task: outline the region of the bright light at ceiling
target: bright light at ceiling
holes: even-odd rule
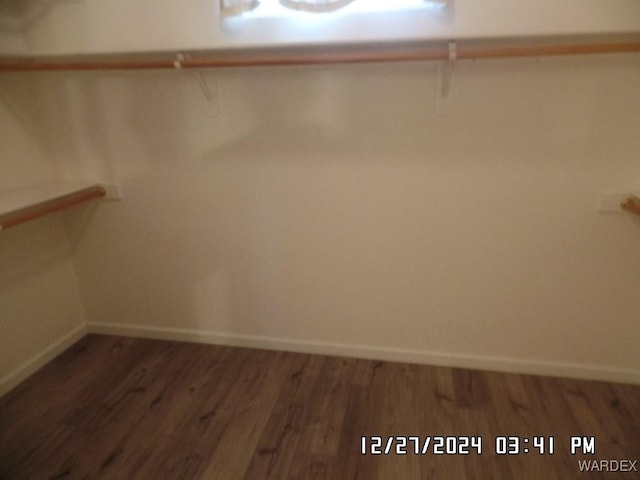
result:
[[[415,10],[419,9],[438,10],[446,8],[451,0],[356,0],[345,6],[334,11],[321,13],[290,9],[282,6],[278,0],[264,0],[261,4],[248,15],[254,17],[283,17],[302,16],[306,17],[311,16],[320,17],[333,16],[342,16],[357,13],[408,10]]]

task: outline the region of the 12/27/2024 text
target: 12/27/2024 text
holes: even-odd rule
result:
[[[555,437],[538,435],[530,436],[497,436],[486,440],[481,436],[361,436],[360,454],[366,455],[481,455],[485,452],[508,456],[519,455],[554,455],[556,443]],[[588,454],[595,455],[595,437],[570,437],[568,444],[570,455]]]

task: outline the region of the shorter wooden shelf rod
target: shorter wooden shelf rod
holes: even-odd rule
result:
[[[638,203],[638,199],[635,197],[631,197],[621,204],[622,209],[640,216],[640,203]]]
[[[40,217],[68,208],[87,201],[104,197],[106,193],[105,189],[99,185],[95,185],[54,198],[7,213],[0,215],[0,230],[10,228]]]

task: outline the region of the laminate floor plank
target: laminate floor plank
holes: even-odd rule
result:
[[[582,428],[584,436],[594,437],[595,443],[595,450],[599,458],[618,459],[624,458],[626,448],[624,444],[624,434],[614,418],[614,413],[611,408],[602,411],[605,403],[600,401],[602,394],[595,382],[578,382],[574,380],[557,379],[563,396],[571,408],[572,413]]]
[[[68,405],[78,405],[85,390],[93,391],[92,380],[101,375],[105,368],[105,361],[112,363],[113,342],[99,336],[87,336],[55,359],[45,368],[38,371],[26,382],[21,383],[16,388],[0,399],[0,413],[3,427],[0,431],[0,441],[25,433],[25,425],[38,425],[41,419],[59,420],[59,418],[52,419],[53,415],[67,415],[69,411]],[[24,389],[37,382],[40,397],[24,394]],[[62,378],[47,374],[52,370],[65,371],[68,375]],[[127,354],[134,353],[139,356],[139,352],[128,351]],[[42,398],[46,398],[48,402],[42,402]]]
[[[606,402],[601,408],[605,411],[611,411],[616,420],[627,436],[636,438],[640,442],[640,415],[636,412],[640,411],[640,395],[634,394],[631,386],[623,385],[602,384],[598,387],[603,391],[603,398],[606,398]],[[626,394],[627,390],[629,393],[628,397]]]
[[[418,436],[420,432],[419,419],[417,415],[420,410],[418,396],[413,394],[417,381],[417,370],[415,365],[385,362],[384,366],[381,387],[382,409],[378,414],[380,418],[377,434],[393,438],[391,445],[390,453],[382,456],[380,460],[377,475],[377,479],[394,478],[420,478],[420,460],[417,455],[409,453],[413,446],[409,438]],[[398,401],[401,397],[404,401]]]
[[[324,361],[323,357],[316,356],[291,355],[291,367],[288,373],[288,378],[284,378],[281,387],[279,396],[266,425],[256,446],[254,454],[247,468],[244,478],[248,480],[253,480],[287,478],[304,424],[305,405],[309,403],[313,389],[318,380]]]
[[[327,469],[327,478],[341,478],[357,480],[374,479],[378,478],[378,471],[381,465],[385,460],[385,456],[380,454],[373,454],[371,450],[372,438],[381,435],[381,422],[384,409],[384,396],[386,380],[386,370],[387,362],[357,360],[354,369],[354,375],[348,397],[345,412],[345,424],[336,456]],[[367,440],[364,454],[362,450],[362,437]]]
[[[218,368],[203,373],[209,377],[199,388],[193,386],[189,387],[189,392],[194,394],[189,407],[182,410],[181,417],[172,434],[161,438],[157,446],[159,454],[159,462],[147,465],[144,471],[138,474],[139,478],[198,479],[207,467],[207,462],[235,411],[242,404],[238,404],[234,392],[242,389],[262,372],[260,362],[262,358],[252,358],[252,351],[245,349],[230,351]]]
[[[239,408],[231,415],[227,417],[227,424],[218,441],[214,450],[206,461],[207,467],[200,478],[211,480],[225,480],[231,478],[240,479],[244,477],[269,418],[273,411],[281,389],[284,378],[288,376],[288,362],[284,353],[265,352],[265,357],[252,366],[256,374],[248,376],[248,381],[244,383],[242,388],[236,388],[229,394],[228,401]]]
[[[517,471],[519,480],[537,480],[541,478],[548,480],[563,480],[558,475],[550,456],[545,453],[540,454],[532,439],[536,437],[544,437],[552,434],[553,430],[550,424],[546,420],[536,399],[530,396],[524,387],[521,376],[495,373],[489,375],[489,388],[493,395],[493,407],[496,414],[496,420],[500,436],[514,436],[528,440],[519,443],[518,448],[523,449],[523,455],[517,455],[508,460],[512,466],[512,470]],[[539,442],[543,451],[547,447],[546,442]]]
[[[562,479],[574,477],[577,467],[577,458],[571,455],[569,449],[569,440],[571,436],[584,434],[587,430],[587,422],[582,422],[573,414],[571,405],[562,393],[562,388],[556,378],[533,377],[525,377],[527,389],[530,393],[532,399],[538,398],[540,412],[534,418],[545,423],[546,429],[541,434],[553,436],[555,443],[555,454],[547,460],[553,465],[558,477]],[[581,474],[587,478],[602,478],[599,472],[595,472],[590,476],[586,473]]]
[[[418,368],[415,389],[419,407],[414,413],[418,419],[417,426],[419,427],[417,435],[423,440],[427,436],[450,436],[454,437],[469,436],[474,433],[462,424],[456,403],[453,380],[452,369],[448,368]],[[465,464],[467,457],[476,455],[473,448],[469,448],[469,455],[428,455],[420,458],[420,479],[429,480],[435,478],[465,478]]]
[[[506,480],[518,477],[511,468],[517,465],[517,459],[507,459],[496,452],[494,438],[499,436],[506,435],[498,420],[501,414],[496,410],[494,397],[502,392],[491,392],[487,372],[466,370],[467,369],[453,369],[455,399],[457,408],[456,412],[464,429],[464,436],[470,435],[482,438],[482,455],[470,455],[464,461],[465,473],[465,478],[472,480],[478,480],[489,478],[496,480]]]
[[[172,432],[174,424],[184,411],[191,408],[190,397],[185,388],[186,383],[193,380],[202,367],[211,365],[217,358],[208,350],[200,347],[192,348],[184,344],[170,343],[153,355],[149,356],[123,380],[121,384],[104,400],[108,413],[104,418],[98,420],[96,428],[92,430],[89,448],[82,448],[82,455],[76,455],[77,478],[122,478],[122,472],[126,472],[126,478],[132,478],[137,470],[153,454],[155,445],[147,441],[149,437],[161,437]]]
[[[100,395],[108,391],[108,385],[118,381],[118,376],[124,374],[144,357],[148,348],[157,347],[155,343],[129,339],[118,339],[105,344],[94,342],[92,338],[86,337],[77,344],[40,371],[17,389],[9,393],[6,399],[7,409],[0,408],[0,431],[5,432],[0,440],[0,465],[4,463],[5,456],[29,466],[30,469],[52,469],[75,441],[86,447],[85,434],[67,423],[79,406],[90,405],[98,407]],[[38,395],[21,395],[21,388],[30,383],[38,385]],[[42,447],[54,443],[56,454],[46,453],[47,449]],[[48,379],[47,370],[66,372]],[[83,362],[87,364],[86,372],[82,367]]]
[[[640,386],[437,367],[399,363],[185,343],[89,335],[0,399],[0,480],[275,480],[382,480],[398,478],[484,480],[504,479],[535,480],[607,479],[616,474],[599,471],[580,472],[579,460],[626,460],[640,462]],[[571,436],[595,438],[595,453],[569,453]],[[470,435],[482,438],[482,454],[457,452]],[[510,447],[516,437],[519,454],[500,454],[497,450]],[[556,453],[538,452],[541,437],[546,450],[553,438]],[[625,479],[640,478],[634,471],[618,475]],[[441,454],[436,451],[437,437],[442,437]]]
[[[319,468],[318,459],[327,458],[335,458],[339,447],[347,404],[347,397],[351,384],[352,373],[356,364],[356,360],[333,357],[323,357],[324,360],[316,381],[305,402],[301,417],[301,426],[288,470],[282,478],[293,479],[304,479],[313,471],[316,476]]]
[[[187,355],[180,355],[180,350],[186,348],[179,344],[163,342],[150,349],[132,365],[126,361],[126,367],[118,381],[104,382],[111,390],[96,388],[101,396],[94,399],[85,397],[80,408],[74,411],[64,419],[64,424],[73,428],[77,433],[69,438],[63,445],[63,450],[54,458],[58,459],[55,476],[63,478],[104,478],[109,476],[111,469],[120,470],[121,461],[127,450],[126,446],[134,445],[139,456],[142,444],[133,441],[133,433],[139,430],[138,422],[144,417],[146,397],[152,393],[146,391],[159,379],[174,378],[175,374],[174,367],[176,359],[188,359]],[[188,349],[189,354],[194,350]]]

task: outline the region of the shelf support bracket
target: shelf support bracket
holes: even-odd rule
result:
[[[457,42],[449,42],[448,47],[448,59],[447,64],[443,66],[442,73],[442,85],[441,94],[443,98],[447,98],[450,90],[450,87],[454,69],[457,58]]]
[[[218,88],[217,79],[214,83],[214,87],[213,91],[203,73],[200,69],[195,68],[188,63],[192,61],[190,54],[178,53],[174,62],[174,67],[176,70],[193,69],[193,75],[197,82],[201,92],[211,109],[210,116],[214,118],[218,117],[220,112]]]

